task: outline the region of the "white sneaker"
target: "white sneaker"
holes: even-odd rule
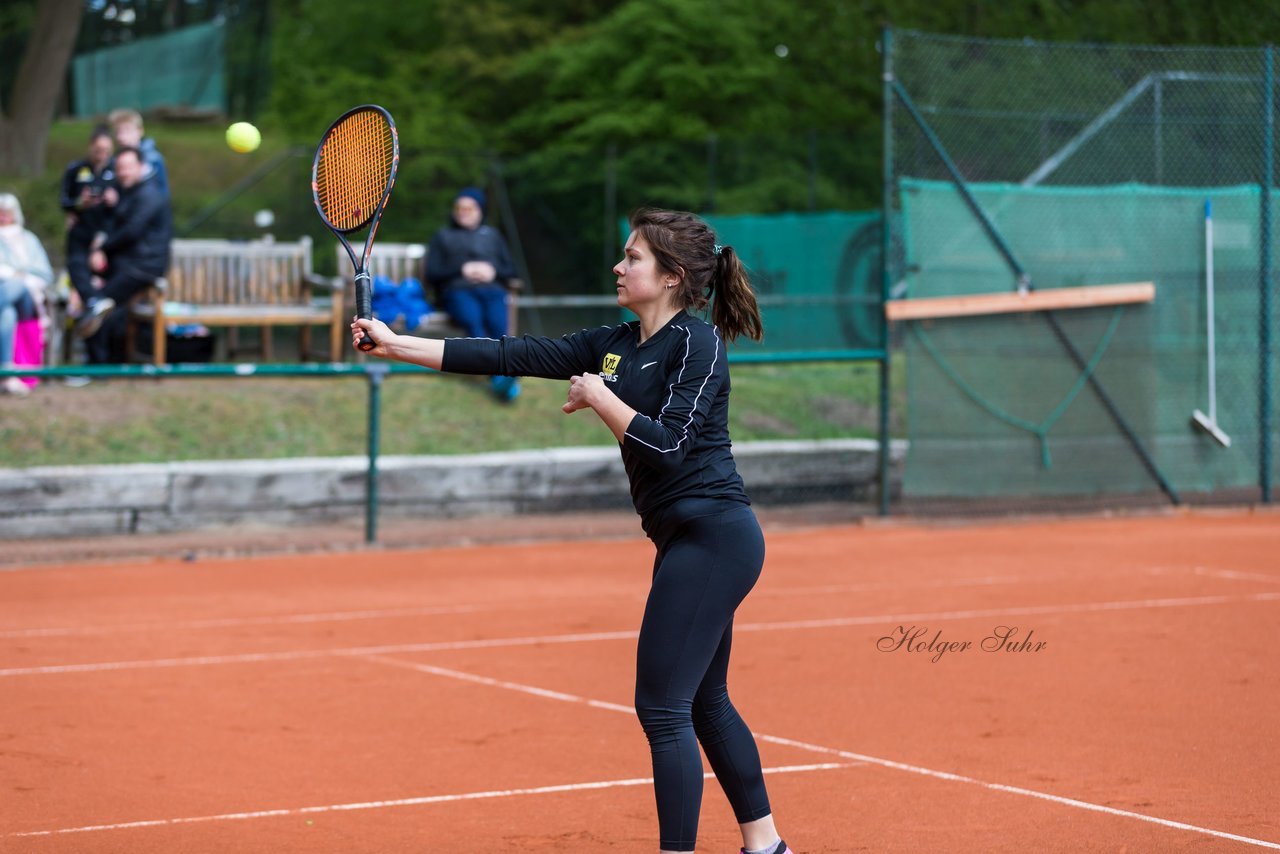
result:
[[[7,377],[3,382],[3,389],[6,393],[17,396],[25,396],[29,394],[30,389],[20,377]]]

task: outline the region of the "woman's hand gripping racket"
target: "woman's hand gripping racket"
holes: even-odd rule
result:
[[[399,163],[398,135],[393,119],[383,107],[365,104],[346,112],[330,126],[318,146],[313,164],[311,187],[316,207],[324,223],[338,238],[350,257],[355,270],[354,284],[357,316],[361,319],[372,319],[371,277],[368,264],[371,249],[380,219],[393,187]],[[345,235],[369,227],[362,255],[359,261]],[[375,349],[376,343],[366,331],[358,346],[363,352]]]

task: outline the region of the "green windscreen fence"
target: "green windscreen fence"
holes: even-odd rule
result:
[[[761,307],[766,337],[760,345],[741,338],[736,346],[739,352],[803,353],[819,351],[833,353],[883,350],[879,212],[833,212],[793,213],[705,217],[722,244],[732,246],[746,266]]]
[[[226,23],[219,21],[184,28],[161,36],[157,36],[75,57],[72,67],[74,113],[80,118],[99,116],[119,107],[147,110],[158,107],[184,106],[222,111],[226,109],[225,62]]]
[[[893,353],[903,353],[907,376],[907,449],[902,507],[926,512],[1082,509],[1113,505],[1271,501],[1280,466],[1275,390],[1278,369],[1275,188],[1280,179],[1276,127],[1280,104],[1276,49],[1069,43],[984,39],[886,28],[881,39],[886,148],[884,210],[894,254],[887,276],[894,297],[919,298],[1152,282],[1154,303],[898,322],[892,328]],[[1212,215],[1212,246],[1206,235],[1206,204]],[[1212,258],[1214,310],[1207,297]]]
[[[1159,493],[1161,488],[1135,448],[1135,438],[1178,493],[1217,493],[1256,486],[1259,460],[1259,187],[1255,186],[1175,188],[1138,185],[1043,187],[981,183],[966,185],[1039,289],[1151,281],[1157,286],[1154,303],[1060,311],[1053,313],[1085,363],[1074,361],[1040,312],[939,319],[907,323],[901,333],[908,363],[909,439],[905,492],[916,497],[1076,496]],[[1017,286],[1012,272],[953,182],[903,178],[900,184],[907,294],[912,298],[1012,291]],[[1216,418],[1233,443],[1224,449],[1192,425],[1192,412],[1210,410],[1207,335],[1206,201],[1212,202]],[[1127,437],[1088,379],[1104,390],[1134,434]]]

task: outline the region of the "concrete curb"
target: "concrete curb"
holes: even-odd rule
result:
[[[0,469],[0,539],[172,532],[246,523],[289,526],[348,519],[363,514],[367,457],[346,457]],[[450,456],[388,456],[379,458],[379,507],[382,517],[504,515],[630,508],[630,499],[621,460],[615,447],[582,447]],[[754,502],[766,505],[838,500],[873,501],[878,474],[878,442],[862,439],[742,443],[733,447],[738,466]],[[891,489],[900,492],[906,443],[898,440],[891,447]]]

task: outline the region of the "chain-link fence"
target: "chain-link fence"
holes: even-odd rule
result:
[[[1276,99],[1271,49],[1169,48],[979,40],[915,32],[885,31],[886,197],[894,239],[905,251],[902,267],[888,272],[896,296],[912,299],[1154,282],[1154,302],[1122,305],[1103,296],[1090,307],[1044,312],[932,317],[899,325],[908,370],[908,433],[903,508],[1063,507],[1100,504],[1270,500],[1276,471],[1272,381],[1278,362],[1272,342],[1274,119]]]

